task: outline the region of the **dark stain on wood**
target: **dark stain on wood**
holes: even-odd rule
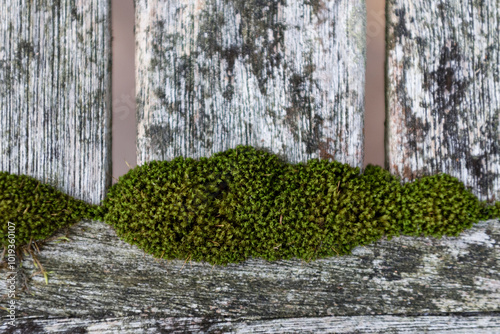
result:
[[[89,333],[89,332],[86,327],[82,326],[78,326],[80,327],[75,327],[64,332],[62,333],[65,334],[85,334]]]
[[[32,57],[34,54],[34,47],[32,43],[28,41],[24,40],[21,40],[18,45],[17,52],[17,58],[20,60],[27,57]]]
[[[4,334],[8,334],[27,333],[41,333],[45,332],[43,327],[32,320],[28,320],[25,322],[20,326],[17,325],[11,326],[4,332]],[[18,320],[17,319],[13,321],[15,324]]]
[[[369,277],[371,278],[376,276],[383,277],[388,281],[392,281],[401,280],[402,278],[401,274],[408,272],[416,272],[419,268],[423,266],[423,259],[424,253],[420,249],[411,247],[413,248],[406,248],[398,249],[398,255],[399,261],[394,261],[394,259],[388,258],[383,260],[378,268]],[[367,257],[367,259],[371,259],[371,257]]]
[[[335,148],[334,150],[335,145],[335,141],[331,138],[327,137],[325,141],[321,141],[318,146],[320,159],[328,159],[335,160]],[[333,151],[333,154],[329,153]]]
[[[78,11],[76,4],[77,3],[72,2],[70,5],[71,11],[70,10],[72,20],[76,21],[80,21],[81,19],[81,15]]]
[[[456,283],[457,286],[472,286],[478,283],[474,283],[475,277],[466,272],[471,269],[466,266],[461,266],[456,264],[456,261],[462,262],[466,262],[471,266],[475,266],[480,267],[482,272],[487,271],[487,268],[491,268],[497,265],[497,260],[489,256],[491,250],[485,245],[469,244],[467,253],[458,255],[456,260],[449,255],[444,256],[441,260],[443,265],[438,269],[439,275],[445,275],[450,279],[451,283]],[[488,292],[479,290],[478,293],[482,293],[487,294]]]
[[[404,178],[408,180],[414,180],[423,176],[429,173],[429,168],[425,167],[427,166],[422,166],[422,168],[418,170],[413,170],[408,166],[404,166],[402,175],[403,175]]]
[[[285,25],[277,20],[279,6],[285,6],[286,2],[282,0],[265,1],[261,0],[225,0],[234,7],[235,13],[240,15],[241,19],[238,31],[243,42],[240,46],[223,47],[222,40],[224,17],[223,8],[217,8],[215,3],[207,6],[211,10],[204,9],[200,16],[201,18],[200,29],[196,42],[199,49],[210,57],[217,55],[228,63],[227,74],[230,82],[234,74],[234,63],[237,58],[245,59],[250,63],[253,73],[257,79],[260,91],[264,96],[266,92],[266,85],[268,78],[274,77],[273,68],[278,68],[282,60],[283,42]],[[233,93],[230,85],[224,97],[230,101]],[[261,43],[257,44],[259,39],[263,39]],[[268,35],[270,30],[272,38]]]
[[[498,183],[499,175],[495,167],[500,149],[498,137],[498,110],[495,97],[496,85],[500,77],[495,60],[498,56],[498,44],[492,36],[498,35],[498,27],[494,25],[498,5],[482,1],[468,1],[459,6],[451,2],[440,2],[432,9],[432,1],[413,1],[411,6],[400,0],[387,0],[387,45],[388,65],[392,67],[392,78],[386,77],[386,83],[390,89],[387,98],[388,116],[395,117],[389,113],[392,101],[396,101],[400,119],[406,129],[407,136],[403,141],[403,155],[397,155],[400,173],[404,173],[402,165],[408,164],[410,169],[427,173],[446,172],[458,177],[474,190],[475,194],[491,201],[493,197],[498,197]],[[422,87],[411,87],[407,73],[421,72],[422,78]],[[428,18],[420,16],[421,22],[415,22],[410,26],[410,7],[416,21],[420,10],[430,11],[435,14]],[[419,104],[419,114],[429,115],[424,119],[416,119],[411,108]],[[402,59],[397,59],[394,50],[396,44],[403,53]],[[457,14],[463,24],[457,27],[453,23]],[[404,175],[416,176],[415,171]],[[394,170],[394,164],[388,161]]]
[[[323,0],[305,0],[303,3],[312,7],[312,11],[313,13],[318,19],[321,23],[321,19],[320,16],[321,12],[325,10],[326,8],[325,4]]]
[[[315,70],[315,65],[311,62],[304,67],[303,73],[293,73],[289,79],[289,91],[291,103],[290,107],[286,108],[286,115],[285,122],[288,126],[296,140],[299,140],[298,132],[299,130],[300,118],[306,118],[309,124],[308,128],[302,130],[306,130],[302,140],[306,145],[306,153],[310,154],[318,150],[323,136],[322,132],[324,119],[319,114],[315,114],[315,100],[312,94],[308,94],[314,85],[313,74]]]
[[[393,49],[397,42],[401,41],[403,36],[409,39],[410,35],[406,25],[406,17],[405,19],[406,12],[404,8],[402,9],[395,9],[394,14],[398,17],[398,21],[392,24],[393,34],[386,34],[386,38],[387,50]],[[386,15],[389,15],[390,9],[393,5],[394,0],[388,0],[386,4]],[[390,24],[387,24],[387,29],[388,29]]]
[[[337,11],[350,11],[346,15],[354,15],[351,5],[333,5],[323,0],[302,0],[286,9],[286,0],[209,0],[196,5],[180,3],[168,10],[151,17],[137,15],[139,20],[147,20],[140,27],[142,36],[148,40],[148,44],[139,43],[139,56],[145,55],[150,63],[141,65],[142,83],[153,83],[137,94],[143,102],[138,103],[140,127],[151,117],[158,121],[167,119],[179,134],[174,140],[183,148],[170,147],[166,156],[207,154],[195,141],[210,137],[215,143],[213,148],[207,147],[209,151],[237,142],[243,144],[279,145],[276,150],[285,150],[295,158],[320,154],[318,149],[328,147],[337,152],[336,157],[340,159],[347,155],[358,155],[362,148],[358,143],[359,126],[363,91],[356,78],[340,68],[341,73],[322,75],[332,61],[351,63],[342,52],[335,53],[325,46],[331,44],[330,33],[341,32],[340,38],[350,40],[352,34],[359,33],[349,24],[347,32],[335,22]],[[355,103],[354,120],[348,114],[346,103]],[[289,18],[283,16],[285,12],[298,16],[297,23],[288,24]],[[338,87],[332,87],[327,82],[338,74],[340,82]],[[284,41],[286,32],[301,37],[302,43],[296,38]],[[326,136],[335,137],[335,143],[322,144]],[[356,0],[357,18],[363,6]],[[145,105],[152,92],[158,98]],[[341,131],[347,136],[352,132],[357,138],[342,138]],[[302,31],[302,27],[314,30],[311,35]],[[318,59],[318,54],[323,54],[331,60]],[[156,158],[162,155],[161,150],[154,149]],[[156,8],[148,2],[144,10]],[[338,97],[332,97],[337,93],[326,90],[339,90]],[[234,136],[235,127],[242,136]],[[337,133],[326,133],[321,127]],[[255,110],[257,102],[263,110]],[[224,127],[232,127],[228,132]]]
[[[146,127],[145,131],[146,137],[151,139],[151,145],[156,148],[165,149],[169,147],[173,139],[174,132],[170,130],[169,124],[163,123],[161,125],[157,125],[151,124]]]
[[[441,50],[441,55],[438,68],[429,74],[424,74],[424,85],[431,93],[435,102],[432,113],[434,117],[433,121],[437,123],[443,123],[443,131],[441,145],[449,152],[457,152],[452,154],[452,165],[455,170],[461,169],[460,163],[464,155],[466,167],[473,176],[481,192],[487,193],[498,174],[486,171],[484,167],[489,155],[499,152],[499,142],[492,141],[491,149],[484,147],[484,141],[480,144],[485,152],[480,155],[471,156],[470,149],[471,144],[468,134],[459,128],[459,124],[467,119],[468,108],[464,106],[471,81],[460,77],[457,73],[460,69],[463,51],[459,49],[456,42],[452,42],[451,47],[443,46]],[[487,129],[483,129],[485,139],[494,137],[498,127],[498,114],[494,121],[488,123]]]
[[[399,20],[397,24],[395,25],[394,34],[396,38],[400,40],[403,36],[406,37],[410,37],[409,32],[406,26],[405,13],[406,15],[405,9],[396,9],[395,11],[395,15],[398,16]]]
[[[452,42],[451,48],[445,45],[441,49],[441,54],[438,68],[434,71],[424,77],[424,83],[425,87],[431,87],[434,83],[437,88],[431,92],[438,105],[439,110],[444,110],[457,111],[464,100],[467,89],[470,84],[468,80],[459,77],[456,73],[462,60],[461,53],[456,42]],[[430,84],[425,80],[431,80]]]

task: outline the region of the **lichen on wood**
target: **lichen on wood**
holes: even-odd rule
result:
[[[136,0],[136,65],[138,112],[138,160],[140,164],[153,160],[170,160],[177,156],[198,158],[235,147],[240,144],[267,148],[286,157],[291,162],[305,161],[311,158],[330,158],[356,166],[362,166],[363,148],[364,78],[365,64],[365,5],[363,0],[321,1],[288,1],[280,0],[264,1],[220,0],[194,1]]]
[[[111,157],[110,134],[110,47],[110,0],[71,1],[67,0],[14,0],[0,2],[0,170],[12,173],[29,175],[54,186],[72,196],[90,202],[97,203],[103,198],[110,183],[110,161]]]
[[[472,188],[473,192],[482,200],[498,201],[500,197],[500,5],[497,0],[438,1],[422,0],[408,2],[403,0],[387,0],[387,60],[386,75],[387,85],[386,162],[391,172],[402,176],[405,181],[425,175],[441,172],[451,174]]]

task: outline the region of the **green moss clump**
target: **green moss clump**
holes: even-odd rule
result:
[[[491,208],[490,212],[491,212],[487,219],[491,219],[498,218],[500,217],[500,202],[496,202]],[[483,219],[482,217],[481,219]]]
[[[222,264],[242,261],[250,257],[258,257],[270,260],[297,258],[308,260],[335,255],[348,254],[355,247],[373,242],[385,235],[390,238],[401,234],[419,236],[457,235],[477,221],[492,216],[498,217],[499,206],[485,206],[455,178],[444,174],[424,178],[401,186],[400,180],[378,166],[368,166],[362,175],[359,169],[342,163],[315,159],[300,164],[287,164],[274,155],[248,146],[239,146],[200,160],[177,158],[171,161],[153,161],[130,171],[111,188],[98,213],[99,218],[114,226],[120,237],[157,257],[169,259],[186,259]]]
[[[491,219],[500,218],[500,202],[492,203],[488,204],[487,202],[481,202],[480,205],[481,205],[481,209],[480,220],[486,220]]]
[[[403,202],[402,211],[404,216],[401,227],[403,233],[407,235],[440,237],[444,235],[457,236],[465,229],[470,227],[481,219],[487,218],[488,214],[485,215],[485,209],[488,210],[457,178],[444,174],[424,177],[411,183],[405,184],[403,188]]]
[[[17,247],[27,244],[31,241],[44,239],[50,236],[59,229],[70,225],[86,217],[91,215],[91,205],[77,200],[33,178],[23,175],[14,175],[7,172],[0,172],[0,241],[3,246],[8,245],[8,222],[15,224],[15,241]]]
[[[136,245],[155,256],[170,259],[181,258],[218,263],[238,262],[253,254],[252,250],[258,247],[255,236],[262,231],[249,231],[258,223],[255,219],[266,210],[269,201],[274,199],[273,193],[264,193],[272,188],[272,175],[277,173],[282,165],[275,156],[262,152],[256,155],[250,148],[237,150],[229,150],[215,155],[209,159],[204,158],[197,160],[179,157],[169,162],[154,161],[132,170],[121,178],[110,190],[99,213],[100,218],[114,226],[118,235],[128,242]],[[254,210],[253,216],[248,214]]]

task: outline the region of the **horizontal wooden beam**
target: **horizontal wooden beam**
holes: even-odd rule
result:
[[[154,318],[148,315],[132,317],[112,317],[101,319],[77,318],[49,319],[29,318],[18,321],[16,328],[20,330],[27,329],[40,332],[63,333],[83,331],[89,333],[109,334],[114,333],[128,333],[132,334],[145,332],[154,333],[239,333],[243,334],[252,333],[325,333],[397,333],[402,332],[421,333],[488,334],[495,333],[500,330],[500,315],[496,314],[458,315],[434,316],[425,315],[413,316],[394,316],[390,315],[370,316],[340,316],[255,320],[226,319],[221,322],[200,317]],[[8,330],[7,325],[0,325],[0,330]]]
[[[326,318],[322,321],[338,321],[325,317],[389,315],[407,317],[401,320],[402,327],[410,315],[479,314],[477,329],[483,321],[498,327],[498,318],[494,316],[482,318],[482,313],[500,312],[500,223],[497,219],[478,223],[458,237],[428,238],[398,237],[391,240],[383,240],[368,246],[355,248],[352,255],[321,259],[307,263],[295,260],[270,262],[254,259],[224,267],[192,262],[156,260],[139,249],[119,240],[112,228],[101,222],[84,221],[70,228],[67,235],[71,241],[65,242],[56,235],[53,241],[46,244],[37,256],[48,275],[48,286],[29,256],[22,263],[23,270],[18,272],[18,320],[28,322],[32,319],[41,326],[64,324],[81,319],[88,319],[81,323],[83,327],[102,323],[103,328],[113,328],[113,321],[124,324],[128,321],[145,326],[154,320],[166,324],[179,322],[182,326],[234,322],[241,326],[248,322],[256,326],[272,326],[272,321],[302,324],[312,317]],[[5,271],[0,276],[0,289],[5,289]],[[21,292],[26,278],[29,291]]]

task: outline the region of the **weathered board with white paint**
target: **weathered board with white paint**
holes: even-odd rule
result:
[[[26,174],[53,185],[66,193],[89,202],[98,203],[104,196],[111,178],[110,159],[111,155],[110,136],[110,5],[109,0],[13,0],[0,2],[0,170],[16,174]]]
[[[331,158],[356,166],[362,166],[363,156],[364,85],[365,63],[365,0],[324,1],[320,0],[185,0],[135,0],[136,12],[136,85],[138,109],[138,164],[153,160],[169,160],[177,156],[202,157],[243,144],[266,148],[285,157],[290,162],[304,161],[310,158]]]
[[[476,0],[454,1],[422,0],[411,1],[399,0],[387,0],[387,88],[386,93],[387,109],[386,162],[391,171],[408,180],[424,175],[445,172],[457,177],[472,189],[481,199],[500,200],[500,0]]]
[[[500,223],[497,219],[478,223],[458,237],[428,238],[399,237],[356,248],[352,255],[322,259],[307,263],[294,260],[270,262],[254,259],[225,267],[193,262],[157,260],[119,239],[111,227],[101,222],[85,221],[72,226],[66,235],[71,240],[65,242],[57,236],[45,245],[37,257],[48,273],[48,286],[29,256],[22,263],[23,271],[17,271],[19,291],[26,281],[29,289],[18,293],[17,329],[39,333],[47,332],[132,333],[152,332],[264,333],[297,331],[367,333],[382,332],[495,333],[500,331]],[[0,275],[0,289],[5,290],[5,270]],[[9,325],[2,323],[0,330],[6,331]]]

